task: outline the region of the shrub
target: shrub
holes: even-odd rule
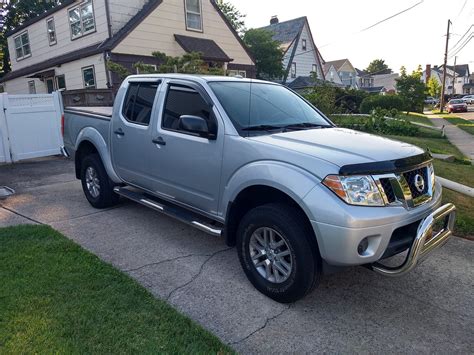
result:
[[[378,108],[390,110],[393,109],[400,111],[404,110],[404,101],[399,96],[395,95],[372,95],[365,98],[362,102],[360,106],[360,111],[367,114],[371,113],[374,109]]]

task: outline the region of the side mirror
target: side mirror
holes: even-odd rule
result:
[[[199,116],[189,115],[182,115],[179,119],[178,125],[178,129],[183,131],[192,133],[204,138],[212,139],[216,139],[215,133],[210,132],[207,121],[203,118]]]

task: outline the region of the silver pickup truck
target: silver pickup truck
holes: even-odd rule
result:
[[[81,181],[86,198],[95,208],[105,208],[116,204],[121,196],[173,217],[212,235],[222,235],[229,246],[235,246],[242,266],[249,280],[259,291],[280,302],[292,302],[302,297],[318,284],[323,272],[342,266],[364,265],[383,275],[396,276],[406,273],[431,251],[445,243],[452,233],[456,208],[451,204],[441,205],[441,187],[435,178],[430,154],[412,145],[335,126],[327,117],[297,94],[283,86],[268,82],[238,78],[170,74],[129,76],[123,83],[116,97],[113,109],[65,109],[64,126],[64,153],[75,160],[76,175]],[[405,256],[397,267],[389,267],[383,260],[401,253]]]

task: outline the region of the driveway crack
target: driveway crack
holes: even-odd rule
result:
[[[267,318],[263,325],[250,333],[246,336],[239,340],[238,340],[228,344],[232,346],[233,346],[245,341],[254,335],[266,328],[269,323],[274,320],[280,317],[281,316],[291,308],[292,304],[290,304],[281,311],[275,315]]]
[[[228,251],[232,249],[232,247],[229,248],[223,249],[222,249],[215,252],[211,254],[206,255],[208,257],[202,264],[198,272],[189,281],[184,284],[179,286],[170,292],[166,299],[168,302],[176,292],[184,288],[189,285],[197,279],[202,273],[206,264],[212,260],[212,258],[221,253]],[[199,255],[195,255],[193,256],[197,256]],[[200,255],[200,256],[204,256],[204,255]]]
[[[131,272],[140,270],[147,267],[160,265],[161,264],[174,261],[191,257],[196,256],[209,256],[209,254],[199,255],[201,254],[186,254],[188,255],[183,255],[176,257],[168,259],[163,260],[156,262],[145,264],[141,266],[131,269],[124,269],[121,271],[126,272]]]
[[[37,220],[22,214],[14,210],[4,206],[5,205],[0,205],[0,207],[16,215],[24,218],[37,224],[43,225],[47,225],[46,224]]]

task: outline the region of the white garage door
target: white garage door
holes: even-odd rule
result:
[[[62,145],[61,124],[61,119],[62,111],[60,94],[56,93],[45,95],[12,95],[4,94],[0,95],[0,107],[4,107],[0,115],[0,128],[2,132],[3,149],[0,147],[0,162],[17,161],[34,158],[60,154],[60,149]]]

